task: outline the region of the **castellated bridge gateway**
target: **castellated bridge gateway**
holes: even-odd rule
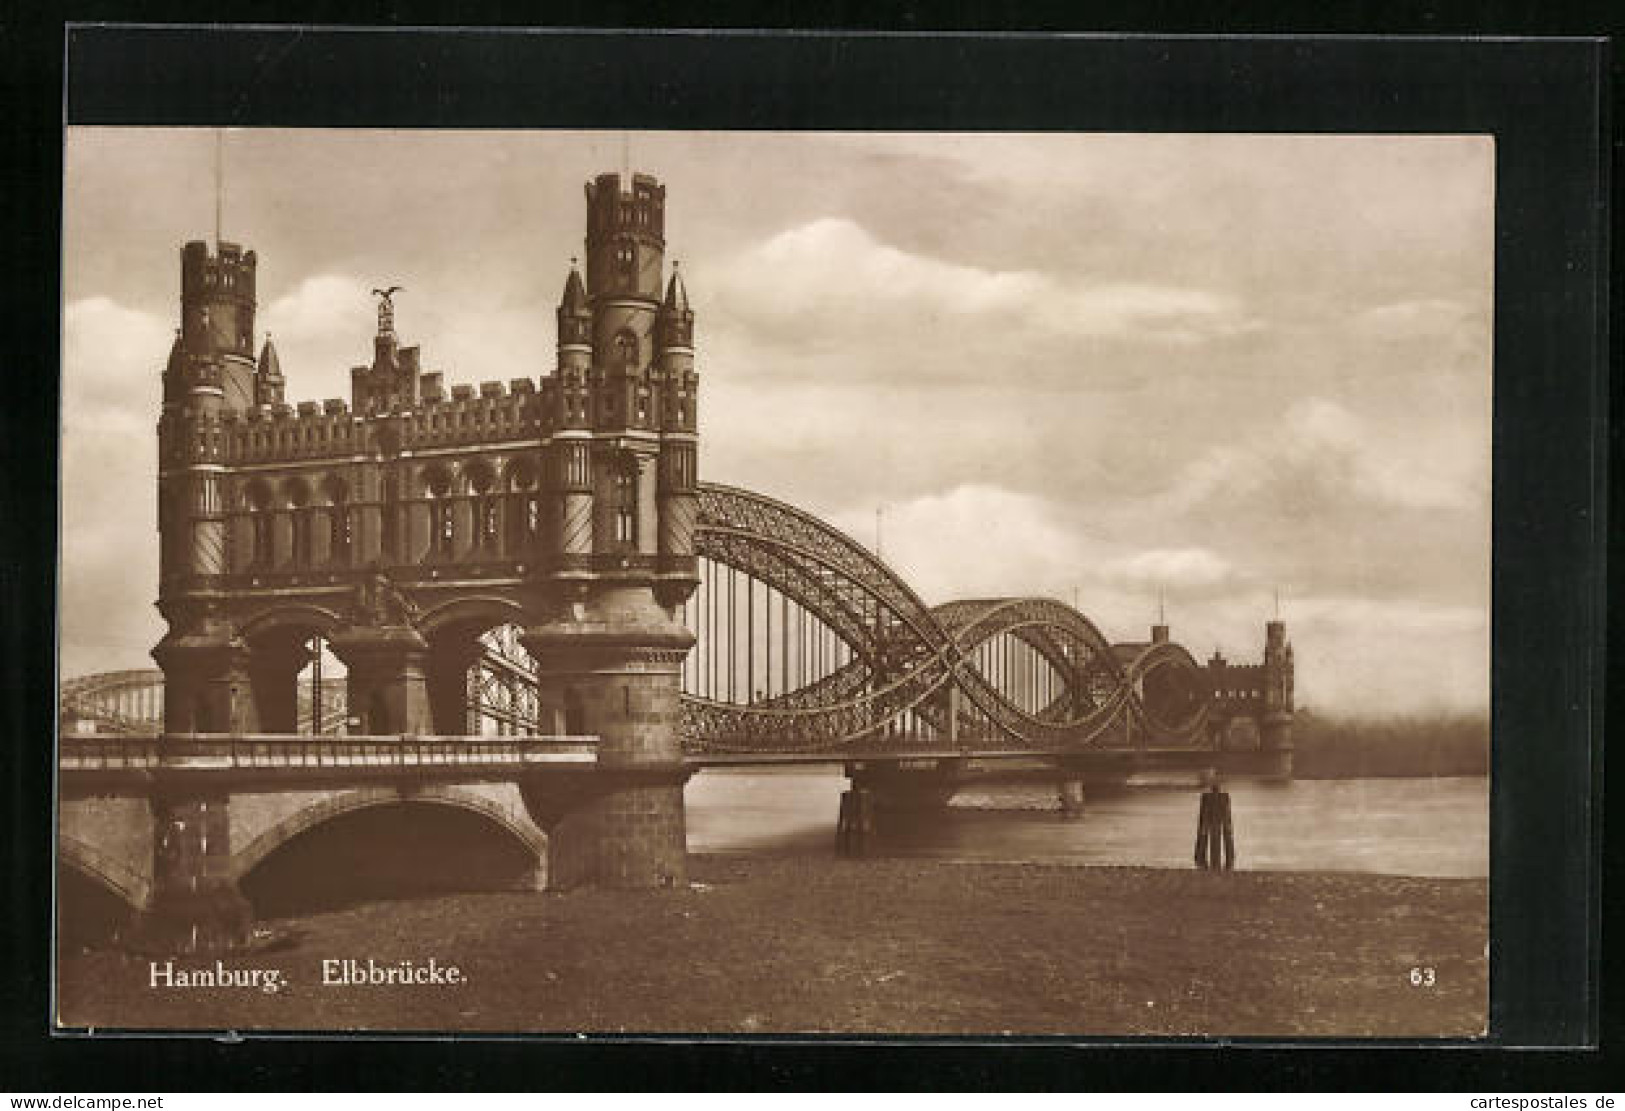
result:
[[[190,242],[181,250],[181,325],[165,368],[159,425],[159,609],[169,629],[152,653],[160,669],[86,677],[63,684],[60,747],[60,853],[65,933],[76,907],[98,901],[124,911],[140,944],[175,952],[234,947],[250,937],[253,896],[279,868],[300,883],[342,885],[424,851],[431,816],[476,839],[453,863],[462,878],[525,886],[659,886],[685,883],[684,783],[696,769],[729,763],[842,762],[867,806],[941,804],[970,779],[1007,774],[1045,777],[1074,811],[1089,780],[1120,780],[1146,767],[1224,768],[1290,776],[1293,654],[1280,621],[1268,622],[1261,665],[1200,664],[1158,624],[1146,640],[1115,644],[1075,608],[1044,598],[973,599],[930,607],[873,553],[811,514],[743,489],[698,481],[699,400],[692,310],[676,263],[664,264],[665,188],[649,176],[608,174],[586,184],[585,273],[573,260],[557,310],[557,367],[542,378],[449,387],[395,333],[393,289],[381,290],[371,362],[351,370],[351,399],[286,404],[283,370],[269,336],[255,355],[256,255],[229,243]],[[378,824],[390,814],[407,814],[372,860],[350,860],[322,832]]]

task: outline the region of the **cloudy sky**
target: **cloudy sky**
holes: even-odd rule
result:
[[[316,132],[231,131],[225,140],[225,237],[259,252],[259,331],[273,333],[292,400],[348,397],[348,367],[370,360],[373,284],[400,283],[396,329],[453,383],[543,375],[553,368],[554,307],[584,231],[582,182],[626,158],[668,184],[668,258],[680,258],[698,322],[703,478],[747,486],[806,507],[873,545],[879,508],[883,554],[927,599],[1040,593],[1076,602],[1114,639],[1142,639],[1162,591],[1175,636],[1199,655],[1257,656],[1276,590],[1299,658],[1299,704],[1342,713],[1484,708],[1487,704],[1493,179],[1493,142],[1483,137]],[[214,133],[196,130],[71,129],[66,150],[63,309],[63,675],[146,665],[158,636],[154,472],[161,371],[178,314],[178,246],[214,232]]]

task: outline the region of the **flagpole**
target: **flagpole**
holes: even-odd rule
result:
[[[218,251],[222,236],[224,179],[223,174],[223,128],[216,128],[215,161],[215,244]]]

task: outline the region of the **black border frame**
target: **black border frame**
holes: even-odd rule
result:
[[[248,29],[212,34],[196,29],[79,26],[57,42],[71,63],[57,103],[72,123],[324,126],[757,128],[1478,132],[1497,136],[1493,823],[1491,1045],[1559,1046],[1599,1037],[1601,794],[1606,434],[1606,354],[1608,45],[1595,40],[1125,38],[835,33],[557,33]],[[882,1048],[782,1042],[565,1046],[502,1041],[462,1049],[356,1041],[259,1041],[230,1051],[192,1041],[88,1043],[51,1039],[30,1060],[51,1075],[74,1059],[123,1060],[129,1086],[172,1087],[174,1075],[152,1070],[190,1057],[236,1065],[277,1060],[307,1079],[338,1061],[351,1066],[326,1082],[369,1087],[477,1083],[474,1060],[548,1062],[547,1085],[639,1081],[685,1087],[804,1085],[837,1073],[866,1086],[982,1087],[1036,1080],[1005,1069],[1046,1062],[1081,1081],[1197,1085],[1216,1063],[1210,1042],[1100,1054],[1057,1044],[931,1046],[899,1039]],[[54,694],[54,531],[11,529],[0,543],[0,684],[33,697],[7,700],[3,719],[24,774],[8,782],[12,887],[6,923],[17,938],[4,991],[8,1023],[24,1040],[43,1037],[50,881],[48,789]],[[12,133],[22,154],[5,186],[32,186],[39,209],[7,204],[12,243],[34,255],[8,291],[8,325],[23,324],[26,375],[10,375],[2,463],[49,481],[0,487],[0,521],[55,521],[57,286],[39,279],[59,264],[61,122],[45,115]],[[1249,1050],[1252,1087],[1328,1082],[1326,1042],[1310,1048]],[[1461,1086],[1496,1052],[1472,1048],[1431,1077]],[[6,83],[50,105],[40,73],[25,66]],[[212,1073],[217,1087],[253,1081],[251,1073]],[[1389,1086],[1356,1063],[1344,1078]],[[639,1075],[615,1071],[630,1053],[644,1063]],[[1154,1054],[1182,1062],[1172,1073]]]

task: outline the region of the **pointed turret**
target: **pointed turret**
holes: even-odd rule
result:
[[[557,313],[558,325],[558,344],[561,354],[568,349],[583,347],[590,358],[592,339],[592,312],[585,287],[576,261],[573,257]]]
[[[681,314],[689,311],[689,304],[685,286],[681,278],[678,263],[674,261],[672,273],[667,288],[663,307],[663,311]]]
[[[267,335],[258,360],[258,373],[264,378],[282,378],[279,358],[269,333]]]
[[[279,357],[268,332],[259,356],[257,368],[258,386],[257,405],[273,405],[282,404],[284,400],[284,379],[281,371]]]
[[[562,311],[572,313],[587,310],[587,295],[576,260],[572,258],[572,265],[566,281],[564,292],[560,307]]]
[[[690,308],[685,285],[680,274],[679,263],[674,260],[665,296],[657,317],[657,346],[663,350],[675,348],[690,349],[693,344],[693,314]]]
[[[560,380],[556,418],[560,428],[588,427],[590,400],[587,384],[592,358],[593,314],[576,258],[571,257],[571,265],[557,312],[557,364]]]
[[[163,398],[165,406],[182,403],[186,394],[186,350],[182,329],[176,328],[175,337],[162,377],[163,387]]]

